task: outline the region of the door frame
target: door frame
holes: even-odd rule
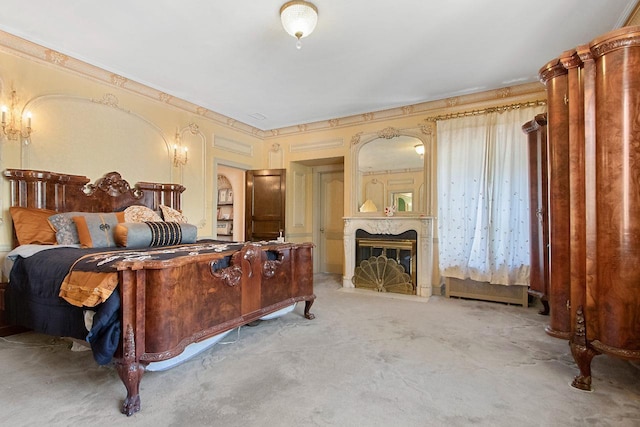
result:
[[[313,193],[312,200],[312,239],[320,245],[321,239],[321,233],[320,231],[322,210],[321,205],[321,175],[324,173],[343,172],[343,191],[344,189],[344,164],[329,164],[325,165],[312,166],[312,172],[313,176],[312,181],[312,189]],[[321,249],[313,252],[314,273],[318,273],[321,259]],[[343,260],[343,271],[344,269],[344,258]],[[345,206],[344,201],[343,202],[343,206]]]
[[[223,159],[214,158],[212,168],[214,184],[212,187],[212,197],[213,203],[211,211],[212,224],[212,228],[211,232],[212,236],[218,234],[216,233],[217,219],[217,212],[215,208],[215,204],[218,196],[217,179],[219,171],[219,166],[223,166],[237,169],[245,172],[251,169],[251,166],[247,164],[235,162]],[[244,213],[245,205],[244,197],[240,198],[242,205],[240,208]],[[242,225],[243,233],[243,240],[245,239],[244,232],[244,220]],[[246,182],[242,184],[246,184]]]

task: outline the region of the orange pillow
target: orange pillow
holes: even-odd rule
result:
[[[114,232],[116,224],[124,222],[124,212],[117,212],[113,213],[86,213],[81,216],[76,216],[72,217],[77,229],[79,239],[82,247],[91,248],[105,248],[117,246],[114,239]]]
[[[21,207],[10,207],[9,210],[12,218],[17,239],[20,245],[29,244],[56,244],[55,231],[48,221],[48,217],[57,213],[55,210]]]

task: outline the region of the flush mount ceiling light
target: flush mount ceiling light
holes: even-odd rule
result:
[[[315,5],[306,1],[296,0],[285,3],[280,9],[280,13],[282,24],[286,32],[297,39],[296,46],[299,50],[302,45],[300,39],[306,37],[312,33],[316,26],[318,17],[318,12]]]

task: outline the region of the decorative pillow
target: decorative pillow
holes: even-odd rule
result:
[[[63,245],[79,244],[80,242],[75,224],[72,219],[75,216],[86,214],[82,212],[67,212],[55,214],[49,217],[48,221],[55,231],[56,240],[58,244]]]
[[[48,218],[52,215],[56,214],[56,211],[45,209],[18,207],[10,207],[9,209],[12,219],[17,239],[19,245],[30,244],[57,244],[55,231],[48,222]]]
[[[116,225],[114,235],[115,240],[118,246],[130,248],[140,248],[158,246],[169,246],[184,243],[195,243],[197,238],[197,227],[191,224],[172,222],[158,222],[132,223],[125,222]]]
[[[115,226],[119,223],[124,222],[124,212],[118,212],[114,213],[95,213],[71,217],[75,224],[80,243],[82,247],[93,248],[104,248],[115,247],[114,232]]]
[[[172,208],[164,205],[160,205],[160,209],[161,209],[164,221],[170,222],[187,223],[188,219],[179,211]]]
[[[139,206],[135,205],[129,207],[124,210],[124,222],[138,222],[159,222],[163,220],[160,215],[153,210],[145,206]]]

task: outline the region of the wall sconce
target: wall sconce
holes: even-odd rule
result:
[[[176,137],[175,135],[176,143],[174,144],[173,163],[175,167],[182,166],[186,165],[188,158],[188,148],[182,145],[181,139],[179,131],[176,131]]]
[[[423,144],[418,144],[414,146],[414,148],[417,154],[422,158],[424,157],[425,149]]]
[[[4,104],[1,109],[1,121],[3,134],[10,140],[16,141],[20,136],[24,139],[28,139],[32,131],[31,123],[32,117],[30,112],[26,112],[26,127],[22,129],[22,116],[17,124],[16,122],[16,114],[18,98],[15,90],[11,90],[11,104],[9,110]],[[9,113],[9,120],[7,123],[7,113]]]

